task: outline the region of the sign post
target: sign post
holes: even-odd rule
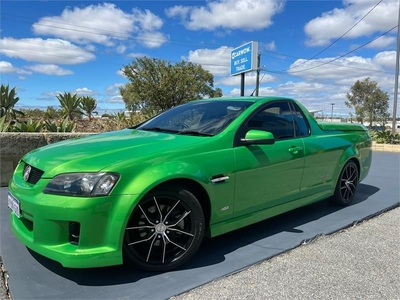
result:
[[[230,75],[233,76],[241,74],[241,96],[244,96],[245,74],[247,72],[257,70],[258,45],[258,42],[250,41],[252,42],[247,43],[232,50],[231,53]]]

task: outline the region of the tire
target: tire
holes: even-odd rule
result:
[[[341,172],[335,189],[334,195],[329,200],[334,204],[342,206],[347,206],[351,203],[353,199],[358,185],[359,177],[359,173],[357,165],[353,161],[349,161],[344,167]]]
[[[173,188],[157,191],[145,196],[134,209],[129,220],[125,230],[123,246],[124,254],[124,260],[138,268],[147,271],[168,271],[176,268],[182,265],[190,259],[198,249],[202,241],[204,234],[205,221],[203,212],[200,204],[196,197],[189,191],[181,187],[171,187]]]

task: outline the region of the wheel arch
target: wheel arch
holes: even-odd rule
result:
[[[340,158],[336,174],[338,174],[333,182],[336,184],[337,180],[340,175],[341,172],[345,166],[349,161],[351,161],[355,162],[359,174],[360,174],[361,168],[361,164],[359,160],[359,156],[358,151],[355,147],[350,147],[345,150]]]
[[[204,216],[207,229],[209,226],[211,215],[211,203],[209,195],[205,188],[198,182],[194,180],[186,178],[174,178],[160,183],[152,188],[144,197],[148,194],[160,189],[168,188],[173,185],[177,186],[181,186],[186,188],[198,199],[203,211]]]

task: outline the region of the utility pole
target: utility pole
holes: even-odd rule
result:
[[[395,135],[396,133],[396,125],[397,105],[398,87],[399,67],[399,61],[400,41],[400,30],[399,26],[398,26],[397,31],[397,44],[396,59],[395,80],[394,94],[393,107],[392,129],[392,134]],[[400,24],[400,0],[399,2],[398,23],[398,25]]]
[[[332,108],[331,111],[331,122],[333,122],[333,107],[335,104],[336,103],[331,103]]]
[[[256,75],[257,73],[256,78],[256,96],[259,96],[259,92],[260,76],[260,58],[261,54],[259,53],[258,52],[257,59],[257,68]]]

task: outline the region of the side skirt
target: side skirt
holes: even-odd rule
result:
[[[226,221],[210,225],[210,227],[206,235],[208,237],[214,237],[237,229],[253,224],[298,208],[304,206],[326,199],[332,195],[334,191],[326,191],[304,198],[286,203],[270,208],[234,218]]]

